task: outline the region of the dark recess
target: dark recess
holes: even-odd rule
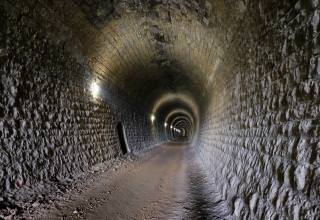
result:
[[[117,130],[120,144],[121,150],[124,156],[127,152],[128,153],[127,147],[125,139],[124,128],[121,122],[120,121],[117,125]]]

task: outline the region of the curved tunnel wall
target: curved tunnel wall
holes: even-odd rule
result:
[[[227,55],[233,58],[231,67],[229,62],[223,63],[213,79],[212,95],[209,106],[204,118],[201,122],[199,141],[200,145],[198,149],[200,162],[211,178],[214,198],[219,202],[224,201],[228,204],[228,213],[243,219],[302,219],[317,218],[319,205],[319,140],[319,117],[320,112],[318,107],[319,89],[319,7],[318,2],[304,1],[298,1],[293,4],[288,1],[256,1],[249,4],[246,12],[257,20],[252,25],[254,29],[244,26],[236,35],[238,39],[234,45],[243,50],[236,53],[232,52]]]
[[[256,218],[296,217],[317,215],[319,188],[316,184],[319,179],[319,136],[317,123],[319,118],[318,98],[319,94],[319,1],[233,1],[121,1],[114,5],[101,0],[93,4],[84,0],[66,1],[45,1],[29,0],[25,1],[1,1],[1,21],[0,50],[1,77],[0,92],[5,95],[0,100],[1,169],[0,174],[3,194],[11,195],[39,183],[59,181],[77,175],[98,163],[109,161],[121,154],[115,127],[119,121],[123,122],[131,149],[137,152],[166,141],[163,129],[165,116],[180,107],[195,115],[194,119],[199,128],[194,130],[197,142],[193,143],[199,162],[207,173],[215,198],[226,203],[229,215]],[[186,102],[165,103],[164,108],[154,112],[154,108],[167,94],[175,96],[189,97]],[[93,97],[90,90],[94,81],[101,87],[99,97]],[[189,100],[198,110],[188,107]],[[151,119],[153,113],[155,117],[153,124]]]
[[[58,13],[48,9],[48,2],[28,1],[5,2],[1,2],[1,24],[6,24],[5,28],[1,28],[1,40],[0,73],[1,79],[0,90],[1,94],[0,109],[0,134],[1,140],[0,161],[1,196],[29,202],[36,194],[31,191],[39,185],[44,185],[49,189],[51,184],[61,183],[74,178],[100,163],[110,161],[122,155],[116,126],[121,121],[127,134],[128,145],[131,151],[138,152],[155,145],[158,141],[152,136],[149,115],[142,107],[132,105],[132,100],[118,86],[98,77],[82,59],[80,53],[74,47],[75,43],[71,37],[71,30],[61,23],[61,18]],[[92,92],[92,83],[98,83],[99,94],[95,97]]]

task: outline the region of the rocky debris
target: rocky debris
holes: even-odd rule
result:
[[[12,201],[6,198],[1,198],[0,201],[0,219],[7,220],[12,220],[17,215],[21,215],[23,212],[23,207],[21,207],[17,205]]]

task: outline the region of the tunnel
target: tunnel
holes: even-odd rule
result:
[[[0,219],[261,219],[320,219],[320,22],[320,0],[55,0],[0,0]]]

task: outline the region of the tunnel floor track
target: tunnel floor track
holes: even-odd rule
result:
[[[50,209],[39,213],[35,218],[42,219],[133,219],[220,219],[213,211],[215,204],[208,198],[202,173],[195,165],[192,160],[191,148],[187,145],[175,144],[167,144],[160,146],[146,155],[141,160],[132,162],[132,166],[125,167],[121,167],[115,172],[111,173],[107,171],[101,175],[101,178],[90,183],[87,188],[80,193],[75,193],[70,201],[60,202],[59,208],[53,207]]]

